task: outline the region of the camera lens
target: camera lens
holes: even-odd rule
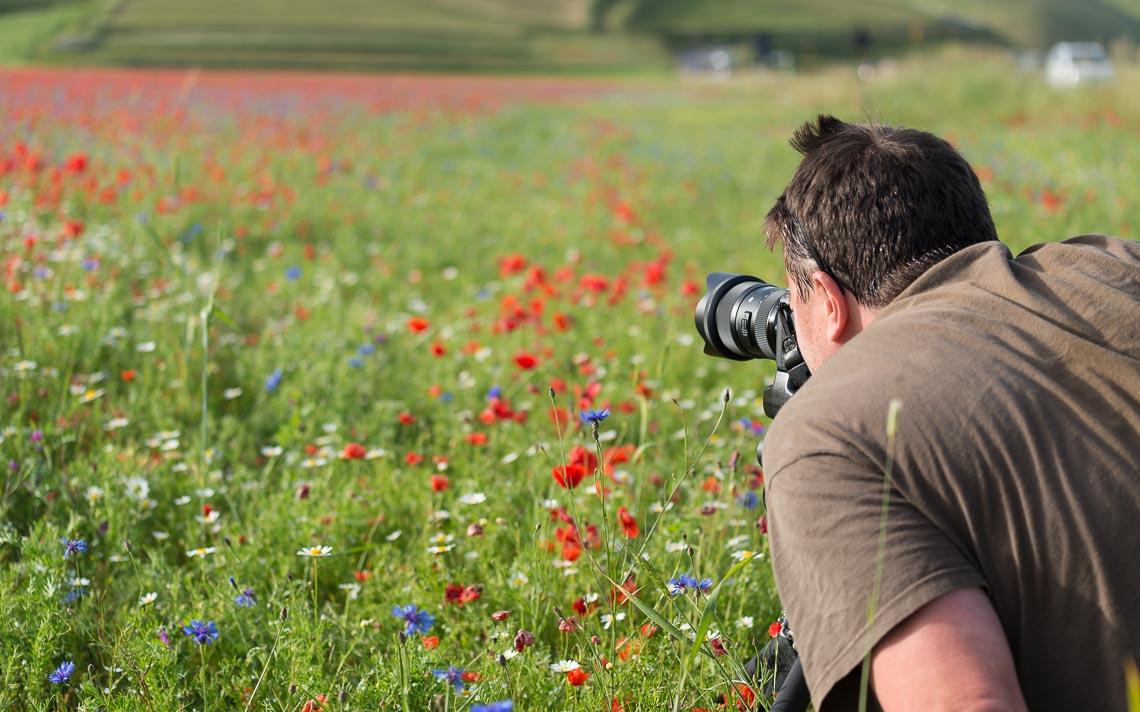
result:
[[[705,342],[705,354],[736,360],[745,360],[762,358],[776,359],[776,317],[779,306],[787,302],[788,290],[774,286],[752,276],[717,272],[707,276],[707,292],[698,302],[695,312],[696,328]]]

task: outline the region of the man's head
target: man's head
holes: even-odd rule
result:
[[[983,190],[970,165],[947,141],[922,131],[871,124],[852,125],[827,115],[799,127],[790,142],[804,156],[792,179],[767,215],[764,227],[769,248],[782,243],[799,343],[810,368],[815,368],[926,270],[951,254],[976,243],[998,240]]]

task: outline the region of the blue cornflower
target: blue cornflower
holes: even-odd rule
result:
[[[447,670],[442,670],[436,669],[432,670],[432,674],[438,679],[446,681],[453,686],[455,690],[461,692],[464,688],[464,682],[463,678],[464,670],[451,665]]]
[[[513,708],[513,700],[503,700],[483,705],[474,705],[470,708],[470,712],[512,712]]]
[[[233,599],[236,604],[243,607],[253,607],[256,602],[255,594],[253,589],[247,587],[238,595]]]
[[[60,664],[58,668],[48,676],[49,681],[54,684],[61,684],[67,681],[75,669],[75,664],[70,661],[65,661]]]
[[[282,372],[280,369],[276,369],[266,380],[265,389],[267,393],[271,393],[275,391],[281,382],[282,376]]]
[[[752,509],[757,507],[759,503],[759,497],[755,491],[749,490],[738,496],[737,500],[742,507],[746,509]]]
[[[211,621],[205,623],[199,620],[192,620],[188,625],[183,625],[183,630],[186,634],[191,636],[200,644],[212,643],[216,641],[220,634],[215,622]]]
[[[497,399],[501,397],[501,386],[495,385],[490,388],[486,395],[487,400]]]
[[[429,613],[420,610],[413,604],[409,604],[404,606],[395,605],[392,610],[392,615],[403,620],[405,624],[404,634],[408,635],[415,633],[424,634],[431,628],[434,623],[434,617]]]
[[[348,364],[353,367],[358,368],[363,366],[364,362],[361,358],[357,357],[353,357],[348,360]]]
[[[600,410],[582,410],[580,414],[581,420],[596,425],[610,416],[610,411],[607,409],[602,409]]]
[[[669,580],[667,587],[670,594],[675,595],[682,593],[688,588],[697,588],[699,583],[695,577],[689,574],[683,573]]]
[[[64,558],[67,559],[72,554],[76,554],[80,552],[85,552],[87,548],[86,542],[81,540],[70,540],[65,537],[60,539],[60,541],[65,547]]]
[[[294,266],[289,268],[286,272],[286,279],[290,281],[295,281],[301,277],[302,271],[300,267]]]
[[[374,344],[370,343],[366,343],[358,347],[357,351],[359,355],[366,356],[375,353],[376,348]]]
[[[695,586],[700,592],[704,593],[711,589],[714,583],[712,578],[706,578],[700,580],[696,582]]]

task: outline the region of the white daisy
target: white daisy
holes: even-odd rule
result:
[[[332,546],[312,546],[298,551],[296,555],[307,557],[316,558],[328,556],[332,550]]]
[[[554,663],[549,666],[552,671],[565,673],[575,670],[580,669],[580,664],[576,661],[568,659]]]

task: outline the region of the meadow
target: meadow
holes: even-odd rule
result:
[[[1112,86],[1056,92],[1003,56],[958,49],[882,67],[868,83],[844,66],[809,75],[763,74],[720,82],[45,70],[0,70],[0,397],[0,454],[0,709],[213,710],[704,710],[768,706],[760,692],[737,684],[741,665],[768,641],[781,610],[768,563],[760,469],[753,454],[767,424],[759,397],[772,364],[727,362],[704,356],[691,317],[709,271],[739,271],[782,284],[781,257],[764,249],[759,226],[797,163],[786,138],[817,112],[917,126],[948,137],[973,162],[990,199],[999,233],[1013,249],[1091,231],[1133,237],[1140,161],[1140,71],[1124,65]]]

